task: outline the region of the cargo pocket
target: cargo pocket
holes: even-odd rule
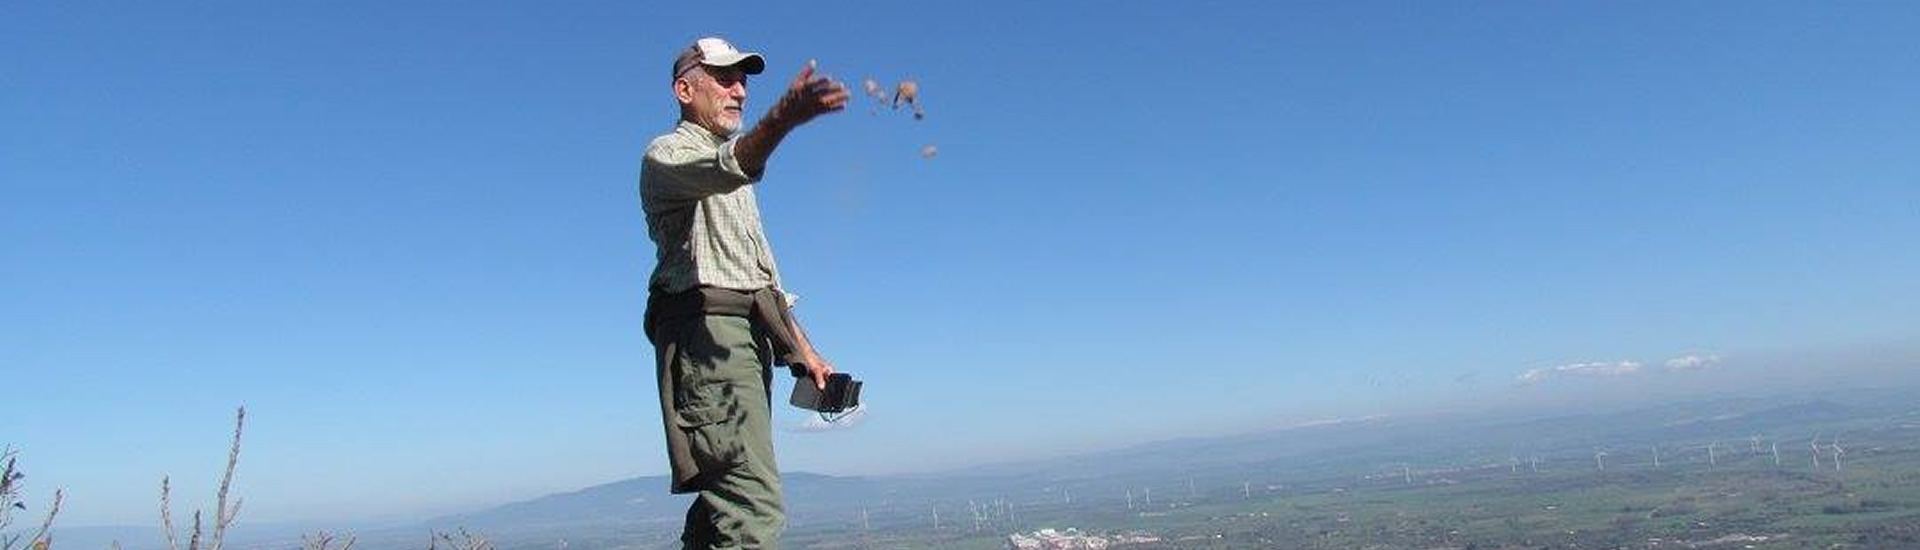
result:
[[[671,375],[674,386],[673,424],[686,436],[688,454],[703,476],[733,469],[747,461],[748,454],[745,439],[745,412],[730,366],[738,361],[735,341],[738,335],[731,333],[736,320],[744,325],[744,319],[709,316],[692,320],[680,336],[680,344]]]
[[[676,426],[687,434],[691,454],[702,471],[712,473],[739,465],[745,461],[745,448],[740,436],[735,413],[724,403],[706,403],[677,410]]]

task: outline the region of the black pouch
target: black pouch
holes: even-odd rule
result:
[[[860,395],[863,383],[847,373],[837,372],[828,376],[825,391],[816,388],[807,375],[803,365],[792,365],[796,378],[794,390],[790,397],[789,404],[799,408],[826,413],[835,413],[847,411],[858,407],[860,403]]]

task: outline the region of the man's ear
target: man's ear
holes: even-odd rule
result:
[[[674,93],[679,102],[684,105],[691,104],[694,98],[692,88],[692,84],[690,80],[685,78],[676,78],[673,83]]]

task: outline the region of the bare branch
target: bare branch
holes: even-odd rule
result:
[[[45,550],[52,545],[52,537],[50,531],[56,517],[60,510],[63,499],[63,489],[56,489],[53,501],[46,517],[39,529],[29,543],[35,550]]]
[[[161,527],[167,543],[168,550],[178,550],[175,531],[170,515],[170,476],[163,476],[160,492],[160,505]]]
[[[225,468],[217,492],[217,507],[212,518],[212,532],[210,537],[202,537],[206,534],[201,511],[195,509],[192,529],[186,550],[221,550],[227,530],[236,519],[240,509],[241,500],[236,498],[230,502],[229,494],[240,451],[245,419],[245,406],[237,408],[235,426]],[[161,485],[160,500],[161,528],[167,543],[167,550],[180,550],[174,525],[171,518],[170,485],[170,476],[164,476]]]
[[[344,544],[337,547],[333,547],[334,535],[325,531],[319,531],[310,535],[302,534],[303,550],[350,550],[357,540],[355,536],[349,535]]]
[[[0,450],[0,459],[4,459],[4,466],[0,466],[0,532],[4,532],[11,523],[13,510],[21,505],[18,496],[18,480],[25,476],[16,470],[16,457],[17,451],[10,447]],[[12,548],[10,542],[4,548]]]
[[[435,531],[430,538],[429,550],[440,550],[439,543],[444,541],[448,547],[446,550],[490,550],[494,547],[484,536],[476,535],[461,526],[458,530],[459,539],[457,541],[451,533]]]
[[[188,548],[190,550],[199,550],[201,547],[202,531],[201,512],[196,510],[193,517],[193,523]]]
[[[245,418],[245,406],[237,408],[236,425],[234,430],[228,458],[222,479],[218,489],[217,505],[211,542],[208,550],[221,550],[225,533],[238,511],[236,506],[229,512],[228,495],[240,450]]]

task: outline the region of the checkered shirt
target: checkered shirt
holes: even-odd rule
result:
[[[760,178],[746,174],[734,154],[735,140],[724,140],[692,122],[681,121],[674,131],[652,140],[645,154],[639,181],[641,200],[651,238],[657,246],[657,264],[650,278],[651,289],[668,292],[680,292],[703,286],[742,290],[780,287],[779,273],[765,234],[752,184]]]

